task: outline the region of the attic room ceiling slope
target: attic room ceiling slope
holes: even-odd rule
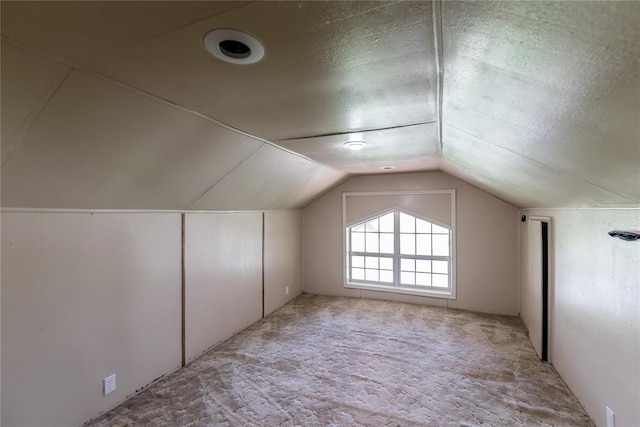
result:
[[[260,182],[269,185],[268,199],[252,193],[249,187],[242,185],[229,194],[198,206],[203,209],[240,209],[299,208],[320,192],[344,178],[344,174],[266,144],[262,141],[232,130],[158,100],[116,85],[108,80],[62,66],[55,62],[3,42],[2,82],[2,104],[14,107],[2,109],[2,147],[4,163],[2,169],[2,202],[5,207],[75,209],[187,209],[218,184],[224,185],[244,163],[268,148],[272,152],[278,152],[270,176],[260,177]],[[246,180],[257,180],[256,170],[244,172]]]
[[[262,146],[261,142],[223,128],[196,116],[189,114],[77,71],[72,71],[30,128],[24,139],[2,168],[2,197],[4,206],[19,207],[78,208],[99,209],[120,208],[143,209],[183,209]],[[2,62],[3,80],[10,71],[7,64]],[[20,83],[17,75],[13,83]]]
[[[234,127],[268,140],[276,140],[436,122],[435,108],[433,56],[430,2],[416,2],[401,4],[389,2],[256,2],[233,10],[94,58],[80,58],[91,68],[122,82],[206,115]],[[219,61],[204,52],[201,41],[204,34],[215,28],[236,28],[258,37],[266,49],[265,57],[256,65],[241,67]]]
[[[1,97],[2,103],[2,120],[0,128],[2,133],[0,137],[2,162],[3,166],[13,151],[18,147],[20,142],[49,100],[71,71],[71,68],[62,64],[48,60],[39,55],[28,53],[9,44],[2,43],[1,50],[2,57],[0,62],[2,66],[0,75],[2,79]]]
[[[431,22],[431,4],[427,2],[394,3],[386,2],[258,2],[181,28],[96,59],[82,58],[94,69],[119,81],[208,116],[236,128],[268,140],[317,161],[324,161],[309,144],[331,150],[322,139],[324,135],[332,134],[346,140],[362,132],[396,128],[394,138],[389,138],[385,153],[387,161],[402,160],[406,155],[407,138],[420,145],[421,156],[432,158],[438,156],[434,56]],[[246,68],[224,63],[206,55],[198,41],[212,28],[239,28],[248,33],[258,35],[267,50],[265,57],[258,63]],[[334,150],[333,157],[342,157],[342,171],[362,173],[362,168],[348,168],[348,153]],[[419,140],[410,125],[422,125]],[[420,164],[414,164],[413,169],[425,168]],[[377,172],[373,166],[365,172]],[[306,144],[298,143],[304,137]]]
[[[523,206],[578,206],[640,203],[640,2],[442,2],[444,64],[443,137],[445,169],[454,175],[464,169],[485,187],[498,188],[507,198]]]
[[[9,207],[208,209],[271,209],[303,206],[351,174],[390,173],[382,167],[393,166],[393,173],[442,169],[521,207],[639,205],[640,195],[640,2],[362,2],[352,1],[330,2],[19,2],[1,1],[2,27],[2,206]],[[203,49],[203,35],[215,28],[232,28],[247,32],[265,44],[265,58],[254,64],[241,66],[220,61]],[[356,153],[341,146],[354,138],[367,140],[367,148]]]
[[[130,46],[155,38],[201,20],[222,14],[250,3],[245,1],[35,1],[2,1],[2,35],[30,47],[78,64],[88,65],[106,55],[112,54]]]

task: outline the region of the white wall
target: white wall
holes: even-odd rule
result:
[[[249,213],[204,213],[186,214],[185,225],[185,278],[186,300],[185,306],[186,354],[187,361],[191,360],[212,346],[224,340],[258,320],[262,317],[262,212],[251,212]]]
[[[609,237],[608,232],[615,229],[627,229],[640,231],[640,210],[621,209],[617,210],[550,210],[530,211],[525,213],[552,217],[552,271],[551,284],[554,288],[555,304],[551,321],[551,359],[556,369],[583,405],[598,426],[606,426],[605,406],[609,406],[615,413],[617,426],[640,426],[640,242],[627,242]],[[527,258],[523,257],[523,267],[527,266]]]
[[[180,242],[180,214],[6,213],[2,214],[2,303],[2,426],[66,426],[79,425],[126,398],[131,393],[158,377],[179,367],[181,362],[181,291]],[[102,379],[113,373],[117,374],[117,391],[102,397]]]
[[[284,305],[302,293],[302,211],[274,211],[264,213],[264,314],[267,315]]]
[[[443,172],[418,173],[362,176],[354,177],[329,192],[308,206],[303,211],[304,292],[309,293],[385,299],[444,306],[483,312],[518,315],[517,287],[518,279],[517,267],[518,231],[517,208],[489,194]],[[430,190],[437,189],[456,189],[457,211],[457,300],[450,300],[343,288],[342,205],[342,192],[358,191]]]
[[[181,218],[179,213],[140,212],[134,213],[50,213],[2,212],[1,307],[2,349],[1,357],[2,426],[78,426],[124,400],[129,394],[181,366],[182,292],[181,261]],[[191,358],[261,318],[263,309],[263,273],[268,313],[301,293],[301,211],[296,211],[264,212],[264,265],[263,260],[263,212],[186,213],[186,325],[187,357]],[[107,396],[102,396],[102,379],[113,373],[117,374],[117,391]],[[284,286],[290,286],[290,295],[284,295]]]

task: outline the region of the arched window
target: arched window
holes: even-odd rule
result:
[[[441,291],[451,291],[451,269],[452,233],[449,227],[435,223],[436,222],[395,209],[347,227],[347,249],[347,266],[348,282],[355,283],[375,284],[420,290]]]

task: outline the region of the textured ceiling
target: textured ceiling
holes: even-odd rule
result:
[[[521,207],[631,205],[640,204],[640,2],[63,2],[2,2],[2,207],[198,209],[230,210],[299,208],[351,174],[383,173],[442,169]],[[234,28],[248,32],[264,42],[267,54],[259,63],[245,66],[225,64],[202,49],[202,36],[214,28]],[[354,138],[368,141],[368,147],[356,153],[341,146]]]
[[[640,202],[640,2],[474,2],[468,3],[442,2],[444,76],[443,117],[444,157],[454,170],[458,165],[472,172],[478,181],[493,187],[503,186],[507,198],[523,206],[542,205],[624,204]],[[503,179],[513,183],[513,190],[500,183]]]

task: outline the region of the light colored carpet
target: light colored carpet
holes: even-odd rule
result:
[[[583,409],[551,366],[538,360],[520,319],[416,305],[359,299],[303,295],[278,311],[204,354],[186,367],[160,380],[118,407],[88,424],[92,426],[132,425],[181,426],[223,425],[236,426],[418,426],[510,426],[514,425],[569,426],[594,426]]]

